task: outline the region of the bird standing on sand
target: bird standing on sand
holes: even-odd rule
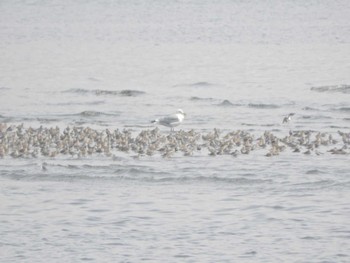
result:
[[[182,109],[178,109],[177,113],[172,115],[166,116],[159,119],[156,119],[150,122],[154,123],[158,123],[161,125],[172,128],[171,129],[171,131],[174,131],[174,127],[175,127],[181,124],[184,119],[186,115]]]
[[[282,123],[289,123],[291,120],[293,115],[294,117],[295,113],[290,113],[289,115],[285,116]]]

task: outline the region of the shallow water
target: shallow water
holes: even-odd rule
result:
[[[234,260],[278,262],[282,261],[317,262],[321,261],[346,262],[348,257],[349,232],[348,227],[349,210],[348,197],[350,182],[348,176],[349,170],[341,159],[312,157],[303,158],[281,157],[277,159],[254,158],[249,155],[243,158],[222,157],[209,160],[205,158],[175,158],[167,160],[120,161],[111,163],[104,159],[48,161],[47,171],[42,171],[40,163],[24,160],[10,166],[2,165],[2,243],[3,257],[9,260],[40,261],[48,259],[55,261],[65,258],[70,261],[84,260],[109,261],[138,261],[142,260],[197,261],[209,262],[218,260],[230,262]]]
[[[129,129],[134,134],[154,128],[149,120],[183,109],[187,114],[185,121],[177,130],[192,130],[205,135],[217,127],[224,133],[241,129],[257,136],[269,131],[283,138],[291,131],[307,130],[338,135],[338,131],[349,132],[350,124],[350,43],[350,4],[346,1],[311,1],[307,2],[275,1],[262,2],[252,1],[195,1],[177,2],[107,1],[81,2],[3,1],[0,6],[0,123],[30,127],[90,127],[97,130]],[[159,155],[136,158],[134,153],[118,152],[111,156],[99,154],[83,157],[61,155],[56,157],[14,158],[7,156],[0,160],[0,249],[2,262],[56,262],[60,261],[135,262],[143,261],[190,262],[348,262],[350,258],[349,198],[350,182],[349,155],[334,155],[328,152],[321,148],[322,155],[286,152],[277,156],[266,157],[264,149],[250,154],[210,156],[205,152],[188,156],[177,154],[170,158],[163,158]],[[296,113],[291,123],[282,125],[283,116],[291,112]],[[170,133],[167,127],[159,127],[164,135]]]

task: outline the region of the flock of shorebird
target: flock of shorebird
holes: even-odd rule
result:
[[[230,155],[235,157],[239,155],[261,150],[265,156],[276,156],[283,152],[288,152],[320,155],[326,153],[348,155],[350,146],[350,133],[339,132],[333,134],[322,132],[302,130],[298,131],[291,131],[283,137],[278,137],[268,130],[258,136],[242,130],[233,131],[225,133],[217,129],[203,134],[194,130],[184,131],[185,130],[174,131],[174,127],[178,126],[184,120],[185,114],[181,109],[174,115],[151,121],[172,128],[170,133],[161,132],[158,128],[142,130],[140,133],[136,134],[130,130],[112,130],[106,129],[101,131],[86,127],[67,127],[62,130],[58,127],[25,128],[23,124],[15,125],[0,124],[0,158],[10,157],[17,158],[53,157],[61,155],[69,155],[76,158],[97,154],[108,156],[114,156],[119,152],[131,154],[135,158],[158,155],[166,158],[179,154],[187,156],[202,154],[214,156],[221,155]],[[284,118],[283,123],[291,121],[292,113]]]

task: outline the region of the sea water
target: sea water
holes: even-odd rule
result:
[[[291,131],[303,130],[338,135],[338,131],[350,132],[350,5],[348,1],[120,1],[19,1],[0,1],[0,123],[30,127],[90,127],[97,130],[127,129],[134,133],[155,128],[149,121],[182,108],[187,113],[185,121],[176,130],[192,130],[205,134],[216,128],[223,132],[242,130],[259,136],[267,131],[286,136]],[[334,155],[324,149],[320,155],[288,152],[266,158],[265,153],[213,156],[202,154],[164,158],[158,155],[135,158],[134,154],[122,153],[115,156],[94,155],[86,157],[67,156],[28,158],[14,158],[7,156],[0,160],[0,248],[1,262],[76,262],[80,261],[117,262],[350,262],[350,204],[350,155]],[[296,113],[289,124],[282,124],[283,117],[291,112]],[[159,127],[164,135],[170,132],[168,127]]]

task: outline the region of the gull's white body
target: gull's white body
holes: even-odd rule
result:
[[[178,126],[182,123],[184,119],[186,114],[182,111],[184,110],[179,109],[176,114],[171,115],[163,117],[159,119],[153,120],[152,123],[157,123],[164,126],[169,127],[170,127],[172,131],[174,127]]]

